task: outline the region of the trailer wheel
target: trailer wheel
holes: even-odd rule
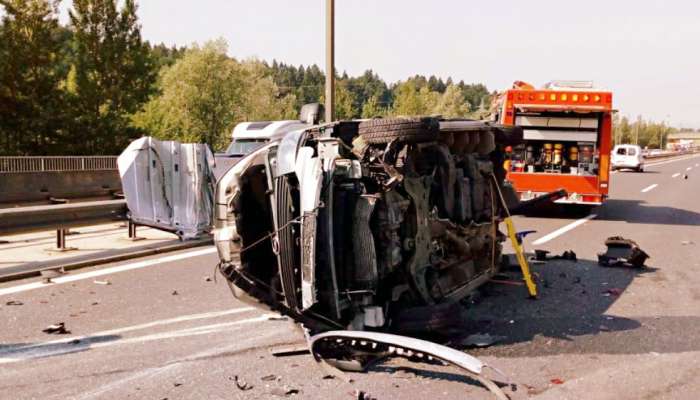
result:
[[[365,142],[371,144],[381,144],[388,143],[395,140],[406,143],[416,143],[433,141],[437,139],[439,132],[439,123],[437,119],[428,117],[426,118],[392,118],[374,119],[360,123],[358,132]]]

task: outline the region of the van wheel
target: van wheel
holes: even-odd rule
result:
[[[637,172],[643,173],[644,171],[644,167],[645,166],[641,165],[639,166],[638,166],[636,170],[637,170]]]

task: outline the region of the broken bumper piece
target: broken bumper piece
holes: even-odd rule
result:
[[[650,257],[647,253],[640,249],[636,242],[618,236],[608,238],[605,242],[607,249],[607,252],[598,254],[598,264],[604,266],[630,266],[638,268],[643,268],[646,260]]]
[[[478,381],[494,394],[497,399],[508,399],[502,390],[492,381],[482,375],[482,370],[488,366],[476,358],[452,348],[424,340],[402,336],[377,332],[357,331],[330,331],[310,337],[309,342],[310,350],[317,362],[325,362],[342,370],[361,371],[374,361],[388,357],[403,357],[413,361],[431,363],[436,361],[455,366],[461,369],[470,377]]]

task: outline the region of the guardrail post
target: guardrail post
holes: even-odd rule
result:
[[[55,248],[46,249],[46,251],[53,252],[64,252],[78,250],[76,247],[66,247],[66,237],[68,233],[68,229],[64,228],[60,228],[56,230],[56,244]]]
[[[145,238],[137,236],[137,225],[133,221],[129,219],[128,222],[128,239],[132,241],[135,241],[144,240]]]

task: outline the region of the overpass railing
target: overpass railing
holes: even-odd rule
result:
[[[117,156],[38,156],[16,157],[0,157],[0,173],[19,173],[44,172],[92,171],[109,170],[117,170]]]

